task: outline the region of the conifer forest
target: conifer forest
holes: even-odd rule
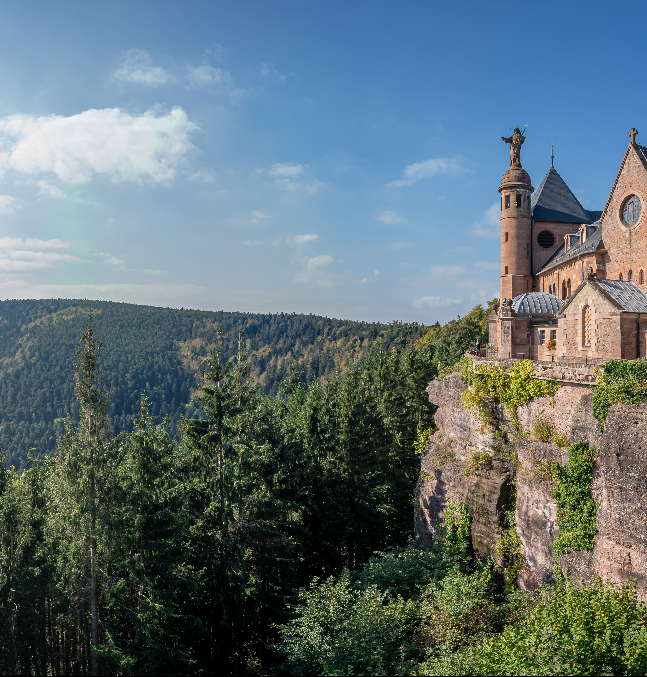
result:
[[[647,667],[646,614],[628,585],[617,591],[599,583],[581,590],[568,585],[525,594],[507,583],[493,562],[475,559],[470,547],[470,517],[463,505],[450,506],[444,527],[424,549],[413,540],[413,499],[426,437],[435,425],[425,388],[438,371],[456,363],[475,342],[487,340],[487,310],[481,307],[441,327],[345,324],[304,316],[283,316],[283,336],[270,325],[264,345],[250,337],[254,316],[221,317],[221,329],[209,318],[210,340],[203,339],[196,319],[169,312],[165,317],[170,337],[159,333],[134,343],[135,333],[102,332],[101,312],[82,315],[74,349],[65,359],[64,316],[77,317],[81,301],[45,309],[14,301],[2,318],[16,351],[4,350],[2,382],[12,373],[2,426],[19,426],[27,418],[9,417],[11,404],[30,408],[45,434],[22,457],[7,441],[0,476],[0,671],[13,675],[311,674],[644,674]],[[31,388],[41,374],[45,384],[58,378],[56,369],[46,376],[45,351],[56,356],[49,364],[68,364],[72,393]],[[193,343],[191,362],[181,363],[176,325],[185,322],[196,334],[179,338]],[[258,365],[262,354],[283,355],[271,377]],[[592,642],[599,634],[591,617],[609,626],[604,641]],[[288,333],[302,336],[300,346],[286,350]],[[144,317],[148,310],[125,306],[124,312]],[[153,326],[130,321],[143,336]],[[163,360],[173,353],[177,362],[166,371]],[[572,650],[574,634],[581,638],[581,653]],[[321,367],[327,345],[331,367]],[[16,315],[33,310],[29,323]],[[95,310],[117,314],[108,304]],[[108,339],[122,344],[110,349]]]

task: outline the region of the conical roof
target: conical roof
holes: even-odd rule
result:
[[[582,206],[555,169],[551,168],[533,196],[531,205],[532,211],[532,218],[536,221],[585,224],[594,222],[591,216]]]

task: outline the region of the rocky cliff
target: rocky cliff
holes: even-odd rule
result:
[[[420,541],[428,540],[442,522],[448,502],[465,503],[472,518],[472,538],[475,552],[482,556],[491,556],[502,565],[507,564],[495,550],[506,526],[505,512],[514,509],[517,532],[525,560],[519,575],[519,586],[530,590],[545,582],[554,582],[554,554],[552,544],[557,531],[555,501],[551,496],[555,485],[550,472],[550,464],[556,461],[564,465],[568,458],[568,447],[536,440],[533,436],[536,421],[540,420],[553,431],[562,433],[561,445],[585,440],[600,452],[594,466],[591,493],[597,505],[597,537],[592,551],[562,555],[560,562],[577,578],[588,581],[597,573],[616,582],[635,578],[640,597],[647,600],[647,404],[637,406],[616,404],[611,408],[602,433],[591,409],[592,392],[585,385],[564,382],[553,396],[536,398],[518,409],[520,430],[516,430],[502,404],[497,413],[497,424],[485,424],[459,401],[464,388],[460,374],[454,373],[441,380],[434,380],[427,389],[430,401],[439,407],[435,416],[437,431],[430,439],[430,448],[423,457],[416,501],[416,532]]]

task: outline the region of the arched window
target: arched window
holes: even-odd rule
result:
[[[620,273],[619,277],[619,281],[623,281],[623,273]]]
[[[628,279],[629,281],[633,281],[633,274],[632,270],[629,270],[628,275]]]
[[[570,297],[571,293],[571,282],[570,277],[567,282],[567,297]]]
[[[641,270],[639,275],[639,279],[640,285],[643,285],[644,283],[644,272],[645,271]]]
[[[591,346],[591,315],[590,308],[587,304],[583,309],[582,314],[583,329],[582,333],[583,339],[583,346]]]
[[[562,284],[562,300],[566,300],[567,296],[567,289],[565,281],[563,281]]]

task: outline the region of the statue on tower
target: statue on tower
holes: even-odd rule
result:
[[[509,137],[501,137],[504,142],[510,144],[510,166],[521,166],[520,159],[520,153],[521,145],[525,142],[525,137],[518,127],[515,127],[513,134]],[[524,128],[524,132],[527,126],[527,124]]]

